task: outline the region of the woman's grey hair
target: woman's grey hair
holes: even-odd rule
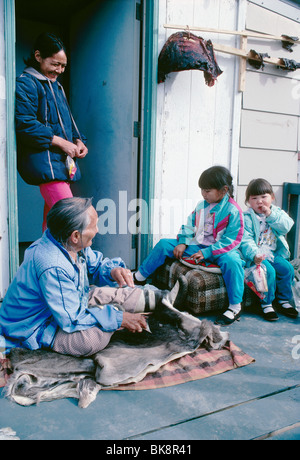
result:
[[[89,224],[90,222],[90,218],[87,211],[92,205],[92,198],[85,198],[73,197],[63,199],[54,204],[47,216],[47,226],[52,236],[61,244],[65,244],[72,233],[76,230],[82,233]]]

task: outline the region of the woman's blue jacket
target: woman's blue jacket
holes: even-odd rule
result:
[[[102,309],[89,307],[89,281],[94,285],[102,286],[107,285],[116,286],[110,275],[112,269],[116,267],[125,267],[125,263],[119,258],[110,259],[104,258],[102,252],[94,251],[89,247],[82,250],[80,257],[80,265],[74,262],[64,247],[53,238],[50,232],[46,229],[41,239],[32,244],[26,251],[24,261],[20,267],[4,298],[0,313],[0,334],[4,337],[7,350],[13,347],[19,347],[32,349],[47,348],[52,346],[58,327],[69,333],[87,329],[96,326],[105,331],[112,332],[120,327],[123,319],[123,312],[118,310],[111,305],[105,305]],[[88,280],[85,273],[89,276]]]
[[[62,181],[71,181],[65,164],[66,154],[60,149],[51,145],[54,134],[58,136],[73,142],[77,139],[86,140],[79,132],[71,113],[62,85],[58,82],[53,82],[32,67],[27,67],[17,79],[16,84],[16,106],[15,115],[18,161],[18,170],[20,175],[28,184],[35,185],[57,180]],[[77,162],[77,171],[72,181],[80,180],[81,175]]]

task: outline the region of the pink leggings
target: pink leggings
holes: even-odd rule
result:
[[[56,202],[64,198],[74,197],[73,196],[69,183],[61,181],[56,181],[52,182],[46,183],[40,185],[40,191],[45,201],[44,209],[43,224],[42,228],[44,233],[47,227],[47,215],[49,211]]]

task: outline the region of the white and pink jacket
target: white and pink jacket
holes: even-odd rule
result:
[[[238,248],[242,240],[244,229],[243,213],[239,205],[228,195],[224,195],[226,196],[209,211],[213,216],[213,232],[214,242],[210,245],[201,249],[205,259],[209,259],[213,257],[218,257],[230,251]],[[204,245],[204,239],[205,211],[210,204],[204,200],[198,203],[194,211],[189,216],[187,220],[187,224],[182,226],[177,238],[179,244],[194,245]]]

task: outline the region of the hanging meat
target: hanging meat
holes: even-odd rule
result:
[[[279,61],[280,65],[279,67],[283,70],[290,71],[294,71],[300,68],[300,63],[298,63],[294,60],[292,60],[284,58],[280,58]]]
[[[204,72],[205,83],[209,86],[213,86],[217,78],[222,72],[216,61],[212,44],[210,40],[207,41],[189,32],[178,32],[171,35],[161,50],[158,61],[158,83],[164,82],[168,73],[173,72],[177,72],[187,70],[200,70]]]

